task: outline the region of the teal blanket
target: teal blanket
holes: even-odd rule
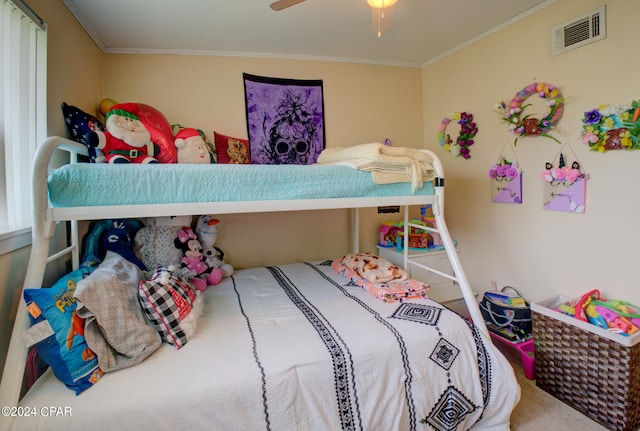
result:
[[[52,207],[70,207],[211,202],[312,199],[356,197],[374,197],[420,195],[430,195],[434,193],[433,185],[427,181],[416,193],[412,193],[410,183],[374,184],[371,173],[345,166],[325,165],[294,165],[168,164],[146,165],[134,164],[122,165],[78,163],[60,167],[49,174],[49,197]]]

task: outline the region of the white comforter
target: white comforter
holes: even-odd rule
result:
[[[453,312],[430,300],[385,304],[335,272],[328,261],[322,264],[294,264],[277,267],[241,270],[204,293],[205,311],[194,336],[180,351],[167,344],[139,365],[107,374],[95,386],[77,397],[48,371],[20,403],[37,414],[16,418],[13,430],[117,430],[121,429],[188,430],[368,430],[509,430],[509,416],[521,393],[511,366],[486,338]],[[50,406],[60,408],[50,415]]]

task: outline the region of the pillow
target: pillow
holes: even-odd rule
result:
[[[202,139],[209,154],[210,163],[217,163],[217,156],[215,151],[215,147],[206,136],[201,129],[193,128],[186,128],[179,124],[173,124],[172,127],[172,131],[174,135],[174,144],[177,148],[179,144],[178,141],[180,138],[178,134],[182,131],[181,135],[193,133],[193,129],[197,131]],[[188,144],[185,146],[185,150],[189,145],[187,140],[189,138],[186,135],[181,138]],[[178,161],[176,162],[181,163],[191,163],[191,161],[182,162]],[[189,153],[187,150],[186,156],[189,157]],[[180,154],[180,149],[178,149],[178,154]],[[190,133],[187,133],[187,130],[190,130]],[[191,137],[197,136],[192,134]]]
[[[66,126],[68,138],[86,145],[85,135],[91,131],[104,131],[106,130],[103,124],[94,116],[85,112],[78,108],[67,104],[63,101],[62,106],[63,115]],[[92,147],[88,147],[90,162],[94,163],[104,156],[101,150],[96,149]]]
[[[250,164],[250,152],[249,141],[245,139],[236,138],[224,135],[214,131],[214,141],[217,158],[217,163],[224,164]]]
[[[153,326],[149,324],[142,311],[137,298],[137,288],[143,272],[133,263],[116,253],[109,250],[101,264],[90,276],[78,282],[74,296],[78,301],[77,314],[85,320],[84,334],[87,344],[96,354],[100,368],[106,373],[136,365],[145,359],[161,346],[162,340]]]
[[[97,356],[88,346],[84,337],[84,322],[76,313],[77,303],[73,296],[77,283],[91,274],[97,267],[97,262],[85,262],[80,268],[61,278],[51,288],[31,289],[25,289],[24,296],[32,326],[24,335],[35,335],[36,348],[41,359],[52,368],[54,375],[70,389],[74,390],[77,395],[94,385],[103,374],[98,364]],[[38,329],[47,331],[46,338],[39,340],[35,333]]]
[[[141,281],[139,285],[139,301],[148,319],[156,328],[163,340],[179,349],[187,343],[195,331],[198,320],[202,312],[202,300],[187,281],[174,272],[163,266],[158,266],[150,280]]]

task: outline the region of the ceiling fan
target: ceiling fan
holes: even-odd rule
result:
[[[392,7],[398,0],[367,0],[367,2],[372,9],[372,18],[374,30],[378,37],[381,37],[383,31],[387,31],[390,30],[393,24],[393,9]],[[270,3],[270,8],[275,11],[279,11],[303,2],[306,0],[277,0]]]
[[[276,0],[270,4],[270,8],[275,11],[279,11],[297,4],[301,3],[306,0]]]

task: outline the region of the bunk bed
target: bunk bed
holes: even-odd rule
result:
[[[328,260],[239,270],[220,284],[201,293],[205,306],[194,337],[180,350],[166,343],[141,364],[103,375],[95,386],[77,396],[47,371],[20,400],[27,349],[21,338],[30,325],[25,306],[19,307],[0,388],[0,405],[14,408],[2,419],[0,429],[274,429],[474,429],[509,430],[509,416],[521,393],[511,366],[492,344],[472,290],[465,275],[444,218],[444,173],[437,155],[424,149],[431,157],[436,178],[415,192],[409,183],[374,184],[369,173],[339,165],[322,166],[140,165],[119,166],[78,163],[78,156],[87,154],[85,146],[63,138],[50,136],[39,148],[34,163],[33,186],[34,219],[32,248],[24,288],[41,287],[47,263],[70,254],[74,269],[80,265],[78,221],[86,220],[252,212],[353,209],[353,253],[358,253],[358,208],[385,206],[404,206],[405,244],[411,224],[408,218],[409,206],[432,204],[438,232],[453,268],[453,276],[416,262],[412,263],[458,283],[471,316],[471,323],[435,301],[424,299],[386,303],[354,285],[331,267],[337,256],[327,256]],[[70,246],[50,255],[49,242],[57,222],[70,222]],[[52,169],[51,157],[60,150],[70,153],[70,163]],[[179,189],[156,191],[158,180],[179,185]],[[405,269],[412,259],[406,247],[403,256]],[[275,186],[286,183],[286,191]]]

